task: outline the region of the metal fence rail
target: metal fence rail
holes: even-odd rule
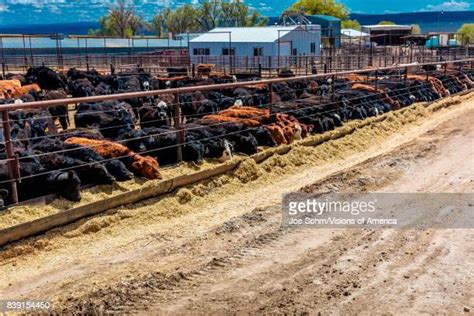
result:
[[[212,64],[215,71],[228,74],[241,73],[251,73],[263,77],[270,77],[277,74],[284,69],[288,69],[297,75],[305,75],[338,71],[347,71],[370,67],[386,67],[392,65],[417,62],[424,63],[457,60],[474,57],[474,48],[467,47],[453,47],[430,49],[423,47],[388,47],[366,48],[346,46],[342,48],[333,48],[323,49],[320,56],[299,55],[295,56],[189,56],[185,54],[165,55],[153,53],[147,54],[129,54],[125,55],[109,54],[70,54],[48,55],[2,56],[1,72],[4,76],[10,72],[25,72],[29,67],[44,66],[61,70],[75,67],[75,68],[88,70],[93,69],[106,73],[140,67],[154,75],[165,76],[169,75],[169,68],[183,68],[188,75],[193,76],[197,74],[196,70],[197,64]]]

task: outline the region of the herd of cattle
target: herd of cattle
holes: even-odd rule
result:
[[[269,85],[253,82],[254,78],[238,78],[234,76],[210,75],[205,78],[176,77],[172,78],[156,78],[140,69],[108,76],[94,71],[81,71],[73,68],[66,72],[57,72],[45,67],[29,68],[25,75],[10,74],[0,80],[0,104],[19,103],[25,102],[143,91],[246,81],[237,88],[205,90],[176,94],[161,94],[156,96],[62,106],[39,109],[8,111],[13,147],[18,163],[18,170],[13,170],[17,183],[20,201],[54,193],[72,201],[80,201],[80,187],[86,185],[110,184],[116,181],[125,181],[137,176],[153,179],[161,179],[159,166],[178,163],[178,145],[184,161],[198,163],[207,158],[222,161],[231,159],[235,153],[251,155],[257,152],[259,146],[274,146],[291,143],[313,133],[323,133],[342,125],[349,120],[363,119],[423,101],[432,101],[473,87],[474,73],[470,71],[425,69],[425,73],[421,70],[415,75],[398,72],[377,73],[377,78],[369,71],[363,75],[350,75],[312,79],[290,80]],[[0,199],[9,201],[10,178],[3,129],[0,133],[0,151],[2,162],[0,170]]]

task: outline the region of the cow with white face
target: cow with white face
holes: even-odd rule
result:
[[[157,105],[158,113],[159,118],[162,120],[167,120],[168,118],[168,111],[169,109],[167,103],[162,100],[160,100]]]
[[[226,140],[224,140],[224,149],[221,157],[218,158],[218,161],[222,163],[233,159],[233,145],[229,142]]]
[[[293,141],[302,140],[303,138],[303,131],[301,125],[296,123],[294,126],[294,130]]]
[[[237,99],[234,103],[234,105],[232,106],[237,107],[243,107],[243,101],[241,99]]]
[[[145,104],[138,110],[140,118],[140,125],[142,128],[153,127],[161,127],[170,125],[168,113],[168,107],[167,103],[161,100],[156,104],[154,100]]]

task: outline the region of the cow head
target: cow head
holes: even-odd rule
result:
[[[4,202],[7,197],[8,197],[9,193],[9,191],[5,189],[0,189],[0,208],[3,208],[5,206],[5,202]]]
[[[241,99],[237,99],[234,103],[234,105],[232,106],[237,107],[243,107],[243,101]]]
[[[105,165],[108,171],[114,176],[117,181],[124,181],[129,180],[134,177],[133,176],[133,175],[120,160],[116,159],[109,161],[108,160]]]
[[[163,179],[159,170],[159,165],[157,161],[153,158],[149,156],[145,156],[135,155],[133,158],[134,161],[131,166],[134,171],[139,174],[150,180],[155,179]]]
[[[77,202],[81,200],[80,192],[80,188],[81,182],[77,174],[73,171],[66,172],[61,172],[55,175],[55,181],[54,185],[58,190],[58,194],[63,197],[71,201]]]
[[[143,88],[145,91],[149,91],[150,89],[150,85],[149,81],[144,81],[143,84]]]
[[[171,87],[171,81],[169,80],[168,79],[165,83],[165,85],[166,89],[170,89]]]
[[[218,158],[218,161],[222,163],[233,159],[233,149],[234,151],[233,145],[226,140],[224,140],[224,148],[222,156]]]
[[[109,173],[105,166],[101,164],[94,164],[90,166],[93,171],[94,171],[95,177],[100,184],[112,184],[115,180],[113,176]]]
[[[262,146],[273,147],[277,145],[276,141],[275,140],[269,130],[265,127],[261,126],[262,127],[257,127],[254,134],[255,138],[257,139],[258,145]]]
[[[294,123],[294,128],[293,141],[297,140],[301,140],[303,137],[303,131],[301,125],[296,123],[295,125]]]

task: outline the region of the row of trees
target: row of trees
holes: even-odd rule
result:
[[[204,32],[219,26],[259,26],[267,24],[268,19],[260,15],[257,11],[250,8],[244,4],[239,0],[235,0],[230,2],[221,0],[207,0],[196,6],[189,4],[183,5],[175,9],[167,8],[155,15],[150,22],[145,21],[141,15],[137,13],[133,5],[124,0],[118,0],[115,6],[111,7],[107,15],[99,19],[99,29],[89,31],[89,35],[106,35],[122,37],[126,38],[138,34],[143,30],[151,31],[158,36],[164,36],[169,33]]]
[[[99,20],[99,29],[89,31],[89,35],[102,35],[124,37],[124,38],[136,35],[145,30],[150,31],[159,36],[164,36],[170,33],[178,34],[187,32],[192,33],[205,32],[219,26],[261,26],[267,24],[268,18],[262,16],[259,12],[248,7],[240,0],[206,0],[197,5],[185,4],[175,9],[167,8],[155,15],[151,21],[146,21],[127,0],[117,0],[116,4],[109,8],[108,14]],[[342,27],[360,29],[360,25],[357,21],[349,19],[349,10],[342,4],[338,3],[334,0],[298,0],[286,11],[293,12],[299,11],[302,6],[307,14],[320,14],[334,16],[342,20]]]
[[[169,33],[177,34],[189,32],[190,33],[205,32],[220,26],[261,26],[267,24],[268,18],[262,16],[255,10],[248,7],[240,0],[206,0],[197,5],[185,4],[175,9],[167,8],[156,14],[150,22],[146,21],[127,0],[117,0],[116,4],[110,8],[108,14],[99,20],[100,29],[88,31],[92,35],[115,36],[125,38],[136,35],[145,30],[151,31],[158,36],[165,36]],[[306,14],[318,14],[334,16],[342,20],[342,28],[361,30],[360,22],[350,19],[348,10],[344,5],[333,0],[298,0],[286,12],[295,13],[304,8]],[[474,44],[474,24],[466,24],[457,31],[464,44]],[[419,26],[415,24],[411,26],[414,34],[419,34],[421,30]],[[380,21],[380,25],[394,25],[392,21]]]

